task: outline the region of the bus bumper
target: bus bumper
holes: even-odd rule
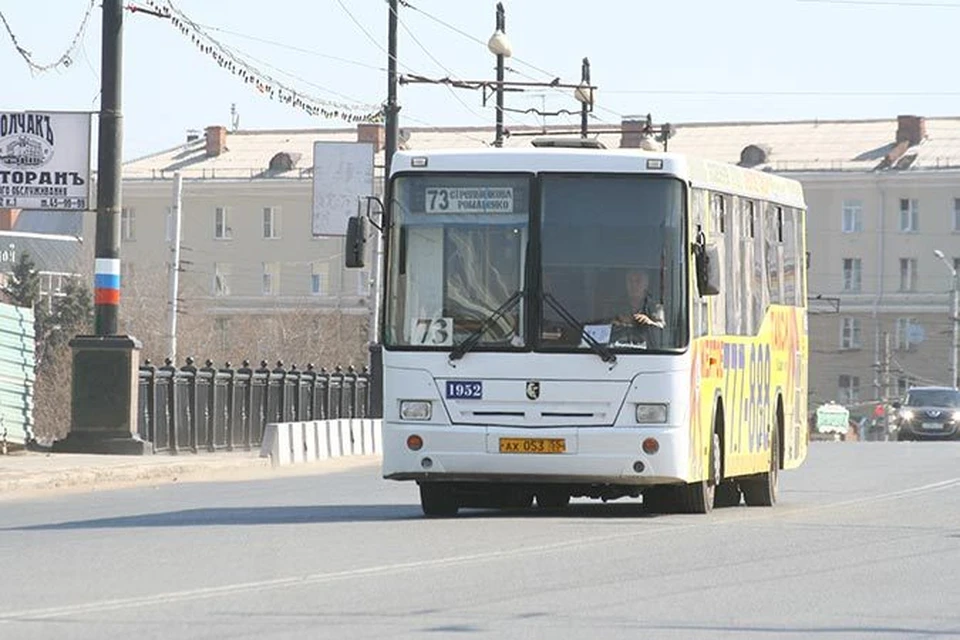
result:
[[[573,427],[532,429],[509,427],[415,425],[383,421],[383,477],[395,480],[582,483],[599,484],[640,485],[686,482],[689,475],[690,446],[688,433],[678,425],[658,427]],[[563,453],[501,452],[501,439],[510,439],[563,441]],[[418,436],[423,445],[415,451],[407,444],[410,436]],[[657,451],[644,450],[644,440],[656,439]]]

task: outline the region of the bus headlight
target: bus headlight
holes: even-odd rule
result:
[[[433,415],[433,404],[428,400],[400,400],[400,420],[429,420]]]
[[[668,405],[661,403],[640,403],[636,405],[636,421],[639,423],[666,423],[668,412]]]
[[[900,412],[900,417],[904,420],[909,421],[913,419],[914,415],[913,410],[905,409]]]

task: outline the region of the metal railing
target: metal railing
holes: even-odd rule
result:
[[[246,360],[240,368],[233,368],[229,362],[219,369],[208,359],[203,367],[195,367],[193,358],[187,358],[185,366],[178,368],[168,359],[163,367],[156,367],[146,360],[139,373],[138,436],[154,444],[154,451],[172,453],[229,450],[248,450],[259,447],[267,423],[369,417],[369,377],[366,366],[358,372],[351,366],[345,370],[338,366],[330,372],[323,368],[315,370],[312,364],[302,371],[294,365],[286,369],[281,361],[272,369],[262,360],[258,369],[252,369]]]

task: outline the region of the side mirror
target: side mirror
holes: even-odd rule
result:
[[[697,282],[699,292],[702,297],[717,295],[720,291],[720,266],[719,251],[715,244],[702,244],[696,246],[695,257],[695,263]]]
[[[365,249],[367,233],[365,217],[359,216],[353,216],[348,219],[347,233],[345,240],[345,266],[348,268],[361,268],[365,266]]]

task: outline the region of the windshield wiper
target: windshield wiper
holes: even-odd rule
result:
[[[449,360],[454,361],[460,359],[479,342],[485,332],[498,320],[502,317],[522,300],[524,293],[521,289],[513,293],[502,305],[485,317],[479,328],[469,335],[453,349],[449,355]]]
[[[596,354],[605,362],[614,365],[617,360],[616,356],[604,345],[599,342],[591,335],[586,330],[583,324],[565,309],[562,305],[552,294],[544,292],[542,296],[543,300],[573,329],[579,331],[582,337]]]

